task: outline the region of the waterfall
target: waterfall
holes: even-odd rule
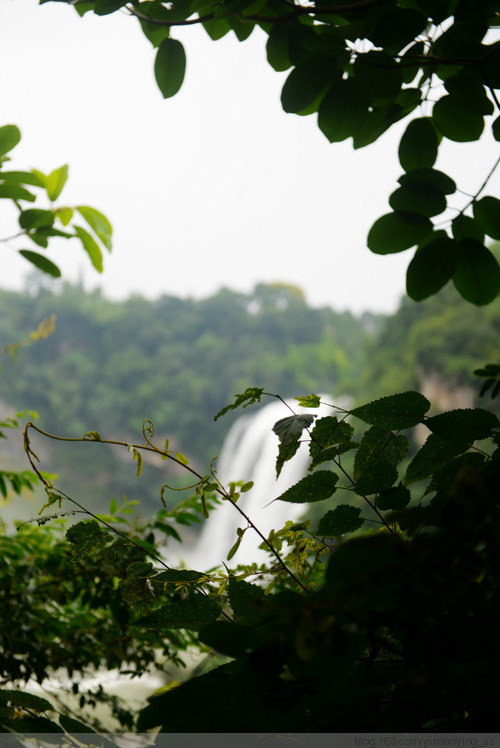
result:
[[[271,529],[278,530],[289,520],[298,520],[308,508],[304,505],[279,502],[270,503],[305,475],[309,462],[308,444],[303,443],[294,457],[284,465],[280,477],[276,479],[276,459],[278,452],[278,438],[271,429],[277,421],[291,413],[280,400],[274,400],[252,414],[244,414],[234,424],[226,437],[217,467],[217,477],[225,488],[232,481],[254,481],[254,486],[250,491],[241,494],[237,502],[266,538]],[[237,527],[245,528],[247,523],[230,502],[225,501],[212,511],[192,552],[185,554],[184,559],[192,569],[207,570],[225,561],[228,552],[237,539]],[[245,533],[239,548],[231,560],[230,565],[261,563],[269,560],[269,555],[258,547],[262,541],[253,529],[249,528]],[[310,413],[319,417],[333,413],[330,407],[323,405],[316,409],[297,408],[297,401],[291,400],[286,403],[301,414]]]

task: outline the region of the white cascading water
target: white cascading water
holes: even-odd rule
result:
[[[297,521],[305,512],[308,506],[273,500],[301,479],[306,473],[309,462],[308,444],[303,443],[293,458],[284,465],[280,477],[276,480],[276,463],[279,441],[272,429],[276,421],[293,414],[280,400],[274,400],[252,414],[244,414],[234,424],[226,437],[217,467],[217,477],[225,488],[232,481],[254,481],[254,486],[250,491],[241,494],[237,502],[266,538],[271,529],[280,530],[288,520]],[[237,539],[237,527],[246,528],[247,522],[229,502],[224,500],[210,515],[195,546],[190,553],[184,553],[184,561],[192,568],[205,571],[225,561],[229,551]],[[249,528],[245,533],[239,548],[229,565],[260,563],[270,560],[269,554],[258,548],[262,540],[253,529]],[[320,417],[333,414],[331,407],[323,405],[315,409],[300,408],[293,399],[288,404],[301,415],[308,413]],[[305,430],[304,439],[308,438]]]

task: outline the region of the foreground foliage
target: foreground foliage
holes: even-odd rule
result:
[[[144,444],[127,445],[140,470],[142,452],[150,451],[181,464],[195,479],[193,498],[173,511],[166,508],[144,529],[120,528],[129,508],[111,504],[110,513],[72,525],[64,545],[57,529],[21,527],[16,538],[3,538],[7,611],[24,619],[23,627],[10,626],[2,645],[4,674],[20,681],[32,674],[42,683],[50,668],[65,666],[69,676],[98,663],[141,672],[161,656],[175,660],[189,644],[218,652],[227,662],[155,696],[138,716],[122,713],[123,724],[129,728],[133,718],[139,731],[158,727],[167,732],[283,731],[326,732],[365,730],[495,730],[497,726],[496,625],[500,597],[497,555],[499,539],[498,502],[500,423],[495,415],[482,408],[457,410],[429,418],[430,403],[419,392],[405,392],[375,401],[350,411],[332,406],[332,415],[321,418],[295,413],[281,419],[274,426],[280,445],[276,471],[292,459],[302,438],[308,439],[312,466],[307,476],[279,497],[280,501],[305,504],[323,502],[325,513],[316,521],[289,522],[260,540],[270,556],[267,565],[228,568],[234,547],[219,570],[170,569],[161,558],[154,537],[176,537],[175,523],[207,516],[218,496],[243,518],[234,543],[245,542],[243,535],[259,530],[238,504],[239,495],[253,485],[222,487],[215,473],[199,475],[180,454],[155,444],[152,423],[144,422]],[[29,422],[25,430],[26,448],[33,470],[46,488],[50,513],[63,501],[74,510],[84,509],[41,474],[31,446],[31,434],[39,429]],[[408,430],[423,422],[430,432],[426,443],[408,460]],[[259,402],[265,394],[261,388],[250,388],[223,411]],[[15,702],[1,718],[5,730],[24,729],[12,714]],[[321,402],[315,394],[298,398],[298,406],[316,407]],[[80,441],[107,442],[98,432],[88,432]],[[345,468],[348,452],[353,454],[352,470]],[[43,635],[35,634],[43,617]]]
[[[398,154],[403,173],[389,199],[390,211],[375,222],[366,239],[371,252],[384,255],[417,248],[407,270],[407,292],[412,299],[421,300],[438,292],[450,279],[461,296],[475,305],[488,304],[500,291],[500,268],[484,238],[500,239],[500,199],[483,193],[500,159],[485,166],[485,182],[476,190],[435,168],[442,139],[461,144],[477,141],[488,130],[496,141],[500,140],[499,66],[500,42],[490,32],[498,26],[499,0],[438,0],[356,0],[334,5],[303,4],[286,0],[81,0],[62,0],[73,4],[80,16],[92,10],[98,17],[125,10],[136,20],[156,51],[154,70],[158,86],[165,99],[176,95],[183,82],[187,60],[182,42],[173,37],[175,28],[199,24],[214,41],[231,32],[243,43],[257,26],[268,36],[266,57],[276,71],[290,71],[280,95],[284,111],[302,116],[316,114],[318,126],[331,143],[352,138],[354,149],[371,144],[398,122],[414,114],[400,140]]]

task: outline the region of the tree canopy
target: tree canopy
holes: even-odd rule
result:
[[[101,17],[122,10],[139,21],[142,31],[157,50],[154,67],[157,84],[164,98],[176,95],[183,83],[187,58],[182,44],[175,36],[175,27],[201,24],[214,41],[231,32],[243,43],[257,25],[268,35],[267,58],[276,71],[290,71],[280,95],[284,111],[299,115],[316,115],[319,128],[332,143],[352,138],[354,149],[368,146],[399,121],[411,117],[400,141],[398,154],[403,172],[389,200],[390,211],[373,223],[366,242],[373,253],[385,255],[417,247],[407,269],[407,293],[416,301],[432,296],[451,280],[460,295],[475,305],[488,304],[500,291],[500,267],[486,244],[492,239],[500,239],[500,200],[485,193],[489,178],[500,161],[494,158],[481,188],[474,194],[469,194],[470,188],[435,168],[442,138],[464,144],[478,140],[487,131],[500,141],[499,66],[500,43],[492,33],[498,22],[497,0],[462,0],[356,0],[334,5],[303,4],[282,0],[152,0],[78,0],[72,3],[80,15],[92,11]]]

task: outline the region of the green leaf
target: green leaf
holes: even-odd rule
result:
[[[317,420],[311,434],[311,441],[309,445],[309,450],[311,457],[316,458],[329,446],[346,442],[350,442],[354,431],[353,427],[345,421],[339,422],[337,418],[333,416],[327,416]]]
[[[46,699],[37,695],[32,694],[25,691],[20,691],[12,689],[0,689],[0,704],[4,705],[8,703],[17,706],[34,710],[32,711],[42,712],[48,710],[53,710],[52,704]]]
[[[473,409],[457,409],[440,414],[426,420],[425,425],[436,435],[443,439],[456,440],[458,434],[461,439],[468,442],[490,437],[492,430],[499,427],[500,423],[496,415],[484,409],[478,408]]]
[[[401,484],[397,485],[399,486],[392,487],[380,493],[376,500],[376,507],[382,511],[392,510],[394,511],[403,509],[411,502],[411,495],[409,489]]]
[[[264,608],[264,604],[266,597],[263,589],[255,585],[242,580],[237,580],[233,577],[231,577],[228,585],[229,601],[237,622],[247,624],[253,624],[261,619]]]
[[[260,402],[262,395],[264,392],[264,388],[247,388],[244,393],[238,394],[234,397],[236,398],[234,403],[224,407],[223,409],[218,412],[214,418],[215,421],[229,411],[234,410],[241,406],[244,408],[256,402]]]
[[[389,198],[389,204],[394,211],[405,211],[418,213],[427,217],[438,215],[446,210],[447,205],[446,198],[442,191],[431,185],[421,182],[411,182],[398,188]]]
[[[318,525],[317,534],[321,536],[334,537],[338,537],[349,532],[353,532],[363,526],[365,520],[360,517],[361,509],[346,505],[340,505],[333,510],[328,511],[320,520]]]
[[[290,113],[299,113],[316,103],[319,98],[324,94],[331,83],[332,77],[338,71],[334,58],[327,55],[314,55],[306,58],[298,63],[289,75],[283,87],[281,95],[281,101],[284,111]]]
[[[34,186],[40,187],[44,187],[44,182],[42,181],[36,176],[32,172],[18,171],[0,171],[0,179],[4,181],[24,184],[28,184]]]
[[[484,128],[484,119],[482,115],[470,107],[470,102],[468,98],[458,93],[448,95],[444,96],[434,104],[432,115],[433,120],[437,128],[444,136],[453,141],[458,142],[466,142],[475,141],[479,139]]]
[[[355,79],[348,79],[339,81],[326,95],[318,110],[318,126],[330,142],[340,142],[356,134],[361,127],[368,112],[368,101]]]
[[[206,574],[198,571],[185,569],[171,569],[159,573],[154,576],[154,580],[167,583],[178,584],[198,583],[206,578]]]
[[[34,202],[37,197],[24,188],[14,183],[4,183],[0,183],[0,198],[16,200],[22,200]]]
[[[21,255],[41,271],[56,278],[61,277],[61,272],[57,265],[56,265],[50,260],[44,256],[36,252],[29,250],[19,250],[19,254]]]
[[[103,273],[103,259],[101,250],[92,236],[82,227],[75,225],[73,227],[75,231],[90,259],[93,266],[99,273]]]
[[[140,624],[150,627],[158,631],[166,629],[178,629],[199,630],[216,619],[221,613],[221,607],[212,599],[200,594],[192,594],[188,599],[173,601],[163,606],[149,615],[140,619]]]
[[[453,278],[453,283],[461,295],[468,301],[479,306],[486,305],[495,299],[500,291],[500,268],[496,259],[490,250],[474,239],[463,239],[458,242],[458,253],[456,266]]]
[[[108,533],[104,533],[100,528],[99,523],[95,520],[90,520],[86,521],[82,521],[70,527],[66,533],[66,537],[73,546],[73,559],[79,559],[86,556],[91,556],[100,550],[106,545],[110,538]]]
[[[127,4],[128,0],[95,0],[94,11],[96,15],[103,16],[114,12],[118,10]]]
[[[71,734],[88,733],[97,734],[95,730],[80,721],[66,715],[59,715],[59,722],[66,732]],[[104,736],[100,735],[98,740],[96,740],[96,743],[100,742]]]
[[[376,51],[371,51],[363,54],[359,54],[354,65],[356,79],[370,100],[374,97],[386,99],[394,99],[398,94],[402,85],[402,72],[398,63],[396,63],[392,57],[384,52]]]
[[[310,394],[312,395],[302,396],[296,397],[295,399],[301,407],[312,408],[319,408],[321,403],[320,397],[314,394]]]
[[[466,238],[470,238],[474,239],[482,244],[484,243],[485,234],[478,222],[474,219],[466,215],[460,214],[453,220],[451,225],[453,237],[458,240]]]
[[[376,254],[388,254],[400,252],[417,244],[434,228],[429,218],[413,212],[394,212],[383,216],[375,221],[369,232],[367,242],[369,249]]]
[[[288,69],[292,66],[292,61],[289,54],[289,41],[290,37],[288,24],[275,23],[272,28],[266,45],[267,57],[269,64],[277,71],[284,71]]]
[[[330,471],[320,470],[302,479],[296,484],[275,499],[291,503],[310,503],[327,499],[335,493],[339,476]]]
[[[303,430],[308,428],[314,422],[314,416],[309,414],[303,414],[286,417],[275,423],[272,430],[279,438],[279,451],[276,463],[276,472],[278,477],[280,475],[283,465],[295,455],[300,445],[300,441]]]
[[[420,392],[409,391],[378,399],[351,411],[352,415],[367,423],[377,426],[388,431],[410,428],[424,421],[424,414],[430,409],[430,402]]]
[[[438,152],[439,138],[431,118],[426,117],[412,120],[407,127],[401,139],[398,152],[400,164],[406,172],[422,167],[427,168],[431,168],[434,164],[436,160]]]
[[[445,194],[453,194],[456,190],[456,183],[446,174],[438,170],[430,168],[418,168],[407,172],[397,180],[403,186],[413,182],[430,184]]]
[[[2,156],[14,148],[21,140],[21,134],[19,128],[14,125],[6,125],[1,127],[0,128],[0,156]]]
[[[183,45],[180,41],[170,38],[165,38],[161,43],[155,58],[154,71],[157,84],[164,98],[168,98],[174,96],[180,89],[184,80],[186,65],[186,57]]]
[[[486,196],[481,199],[473,203],[473,213],[476,220],[487,235],[495,239],[500,239],[500,200],[490,196]]]
[[[47,227],[51,227],[54,223],[55,216],[52,211],[37,209],[29,209],[21,212],[18,219],[20,227],[24,229]]]
[[[407,469],[404,482],[406,485],[423,480],[430,477],[434,473],[455,457],[467,451],[472,445],[472,441],[467,441],[460,439],[460,434],[455,441],[446,440],[441,438],[435,434],[430,434],[426,441],[410,463]]]
[[[455,242],[445,235],[437,237],[418,248],[407,269],[406,286],[408,295],[415,301],[420,301],[438,292],[451,278],[455,270],[458,251]]]
[[[90,226],[106,248],[111,252],[112,246],[112,227],[110,221],[101,213],[92,207],[80,205],[82,206],[77,206],[77,209]]]
[[[133,562],[127,567],[125,579],[121,581],[120,586],[121,596],[124,601],[132,610],[137,615],[143,615],[148,614],[153,606],[154,600],[149,587],[148,582],[152,574],[153,568],[151,563],[147,562]]]
[[[397,436],[390,432],[373,425],[363,436],[354,460],[354,477],[356,484],[355,490],[360,496],[379,492],[390,488],[398,478],[396,467],[407,454],[409,446],[408,440],[402,436]]]
[[[49,199],[53,202],[58,198],[68,178],[68,165],[64,165],[54,170],[46,177],[45,186]]]
[[[203,22],[203,27],[209,36],[214,42],[224,37],[231,29],[229,22],[225,19],[209,20]]]
[[[493,136],[496,141],[500,141],[500,116],[494,120],[494,121],[492,125],[492,132]]]

